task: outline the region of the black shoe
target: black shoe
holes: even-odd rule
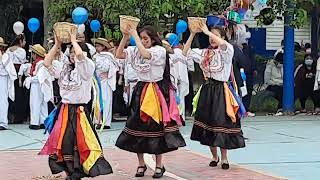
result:
[[[96,124],[96,129],[100,129],[101,128],[101,124]]]
[[[97,124],[96,127],[97,130],[100,130],[102,126],[101,124]],[[111,129],[111,127],[109,126],[104,126],[103,129]]]
[[[229,163],[222,163],[222,166],[221,164],[222,169],[226,170],[229,169]]]
[[[216,161],[211,161],[209,164],[210,167],[216,167],[218,164],[220,160],[218,156],[218,160]]]
[[[139,166],[137,169],[137,173],[136,171],[135,177],[143,177],[147,169],[147,168],[146,164],[145,166]],[[143,171],[138,171],[141,169],[143,169]]]
[[[164,166],[162,168],[158,167],[157,166],[154,174],[152,177],[152,178],[157,179],[163,177],[164,174],[166,170]],[[157,169],[161,170],[161,172],[157,172],[156,173]]]
[[[40,126],[36,125],[29,125],[29,129],[35,130],[39,130],[40,128]]]
[[[40,129],[45,129],[45,125],[43,124],[41,124],[40,127]]]
[[[7,128],[0,126],[0,130],[7,130]]]

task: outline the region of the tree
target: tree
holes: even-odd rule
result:
[[[161,29],[161,22],[165,22],[167,19],[164,14],[174,13],[173,21],[175,21],[179,18],[185,18],[188,16],[205,16],[213,12],[222,13],[229,5],[231,0],[158,0],[121,0],[117,1],[111,0],[67,0],[69,1],[61,0],[50,0],[49,7],[49,15],[50,27],[54,22],[63,21],[71,17],[71,13],[74,8],[78,6],[82,6],[88,9],[90,13],[90,19],[98,19],[102,21],[103,29],[103,35],[109,38],[113,38],[117,40],[121,39],[121,34],[119,30],[119,15],[122,14],[139,17],[141,20],[141,25],[146,24],[151,24]]]

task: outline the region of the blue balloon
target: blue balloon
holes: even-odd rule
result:
[[[31,32],[34,33],[39,29],[40,25],[40,21],[36,18],[33,18],[29,19],[28,23],[28,27]]]
[[[132,46],[136,46],[136,44],[134,39],[131,35],[130,38],[130,45]]]
[[[187,22],[183,20],[178,20],[177,24],[176,25],[176,33],[179,35],[183,33],[187,30],[188,26]]]
[[[168,38],[168,40],[169,44],[173,47],[177,46],[179,43],[179,39],[178,35],[174,34],[171,34]]]
[[[73,10],[72,14],[72,18],[74,23],[80,25],[80,24],[84,24],[87,21],[88,17],[88,12],[85,8],[79,7],[77,7],[77,8]]]
[[[90,23],[90,27],[93,32],[98,32],[99,31],[101,26],[99,21],[97,20],[92,20]]]

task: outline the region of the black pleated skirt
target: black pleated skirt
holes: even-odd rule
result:
[[[79,129],[79,122],[82,120],[79,120],[79,108],[83,108],[89,124],[90,131],[94,133],[93,138],[97,138],[96,139],[102,150],[102,147],[98,136],[89,115],[89,110],[87,105],[74,105],[68,104],[68,118],[66,127],[61,146],[61,155],[64,159],[59,159],[57,154],[51,154],[49,157],[49,166],[53,175],[64,171],[72,179],[79,179],[85,177],[93,177],[112,173],[112,169],[110,164],[106,160],[102,154],[91,167],[89,172],[84,172],[82,158],[87,157],[92,150],[87,147],[89,146],[83,145],[83,139],[81,144],[77,140],[84,138],[86,142],[89,136],[83,129]],[[55,117],[55,124],[57,122],[59,111],[63,111],[61,104]],[[53,132],[51,132],[50,136],[53,136]],[[78,137],[81,136],[81,138]]]
[[[226,112],[226,103],[225,98],[224,87],[223,82],[217,81],[212,79],[208,79],[202,86],[198,103],[197,109],[195,113],[195,119],[191,135],[191,140],[199,141],[201,144],[213,147],[220,147],[226,149],[235,149],[245,147],[245,143],[242,130],[241,129],[240,118],[237,118],[236,123],[233,123],[231,119]]]
[[[126,125],[124,129],[118,138],[116,144],[118,148],[131,152],[138,153],[161,154],[176,150],[180,147],[184,147],[186,145],[184,140],[182,136],[179,131],[178,125],[173,121],[166,127],[161,123],[159,124],[152,120],[146,123],[140,119],[140,101],[142,92],[144,87],[147,83],[143,82],[138,82],[134,89],[132,96],[132,99],[130,107],[130,113],[127,120]],[[163,88],[162,81],[157,83],[162,93],[167,97]],[[168,99],[166,99],[167,103],[168,105]]]

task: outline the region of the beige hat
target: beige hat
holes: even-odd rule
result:
[[[100,44],[104,46],[108,49],[110,49],[114,47],[114,45],[111,39],[107,40],[109,39],[102,38],[99,38],[95,39],[91,39],[91,40],[94,44],[98,43],[96,44]]]
[[[32,52],[38,55],[39,56],[44,58],[46,53],[46,50],[39,44],[35,44],[37,45],[33,45],[31,48]]]
[[[0,46],[5,47],[9,46],[7,45],[9,44],[5,44],[5,42],[3,38],[1,36],[0,38]]]

